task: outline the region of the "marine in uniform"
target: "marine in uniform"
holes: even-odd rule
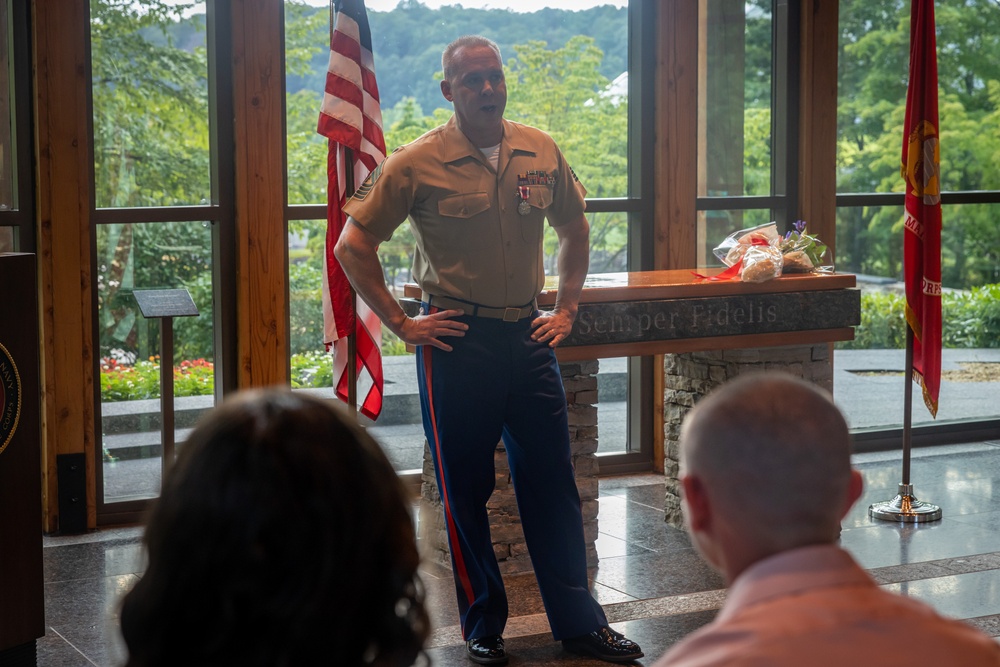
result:
[[[455,115],[445,124],[393,152],[370,176],[344,208],[350,217],[335,253],[358,292],[401,339],[417,346],[418,377],[424,429],[434,461],[450,547],[462,628],[470,659],[483,665],[507,662],[502,635],[508,615],[507,597],[492,545],[486,506],[495,484],[494,451],[498,440],[504,440],[524,534],[553,635],[570,651],[624,663],[642,656],[639,646],[609,628],[603,610],[589,593],[580,502],[571,462],[565,395],[553,348],[570,333],[587,269],[589,252],[583,188],[552,139],[542,131],[502,118],[507,95],[497,45],[478,36],[458,39],[444,51],[442,93],[455,105]],[[413,275],[422,291],[422,315],[407,318],[386,287],[376,251],[408,217],[416,242]],[[546,219],[559,237],[559,291],[553,312],[538,312],[534,299],[545,285],[542,242]]]

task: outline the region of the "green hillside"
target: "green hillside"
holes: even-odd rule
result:
[[[607,5],[579,11],[547,9],[526,13],[497,9],[470,9],[455,5],[433,10],[415,0],[402,0],[395,9],[387,12],[369,11],[376,71],[383,108],[392,108],[405,97],[413,97],[425,113],[446,105],[434,75],[439,73],[441,52],[450,41],[465,34],[481,34],[497,42],[506,60],[514,56],[513,45],[542,40],[551,49],[562,47],[572,36],[589,35],[605,55],[599,71],[610,81],[627,70],[627,9]],[[328,52],[322,49],[312,60],[309,73],[288,76],[287,86],[289,93],[304,89],[322,90]],[[328,42],[329,22],[327,8],[302,7],[295,10],[310,27],[316,43]]]

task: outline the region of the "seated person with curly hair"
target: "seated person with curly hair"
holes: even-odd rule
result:
[[[144,538],[149,563],[144,575],[122,602],[121,625],[129,656],[125,667],[197,666],[287,667],[320,665],[412,665],[420,656],[430,628],[417,573],[419,559],[407,492],[376,442],[329,403],[284,389],[244,391],[215,410],[193,430],[166,479],[150,516]]]

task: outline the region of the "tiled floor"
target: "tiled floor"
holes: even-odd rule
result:
[[[991,504],[1000,498],[1000,441],[914,450],[911,477],[917,497],[942,506],[944,519],[928,524],[900,524],[872,521],[866,516],[869,503],[891,499],[901,478],[900,452],[859,455],[854,462],[866,478],[866,493],[844,523],[842,543],[888,589],[929,602],[945,614],[968,620],[992,636],[1000,636],[1000,510]],[[712,619],[726,595],[721,579],[701,562],[684,534],[663,524],[662,478],[651,474],[603,479],[600,485],[600,565],[595,573],[594,594],[602,602],[614,627],[639,642],[647,653],[647,665],[681,637]],[[40,667],[111,667],[121,664],[122,650],[116,627],[116,608],[121,595],[136,581],[143,568],[138,528],[122,528],[79,537],[47,537],[44,541],[47,635],[37,643]],[[551,639],[532,576],[508,579],[511,615],[506,634],[512,665],[567,665],[602,664],[565,654]],[[427,650],[434,665],[468,667],[456,622],[454,591],[449,573],[428,566],[424,576],[435,629]]]

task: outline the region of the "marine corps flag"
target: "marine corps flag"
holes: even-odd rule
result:
[[[937,414],[941,369],[942,322],[941,313],[941,248],[940,157],[938,117],[938,85],[935,28],[933,0],[911,0],[910,62],[903,142],[901,171],[905,181],[904,271],[906,298],[905,316],[913,335],[913,375],[922,387],[924,400],[933,417]]]
[[[380,348],[381,328],[379,320],[363,301],[355,300],[349,282],[332,252],[346,221],[343,207],[353,190],[386,157],[378,90],[375,78],[371,34],[363,0],[334,0],[331,9],[333,24],[330,59],[317,132],[329,138],[328,169],[328,221],[323,288],[324,342],[334,347],[334,387],[339,398],[347,402],[350,383],[360,381],[365,387],[359,411],[375,420],[382,409],[383,377]],[[358,378],[349,377],[347,335],[355,333]]]

